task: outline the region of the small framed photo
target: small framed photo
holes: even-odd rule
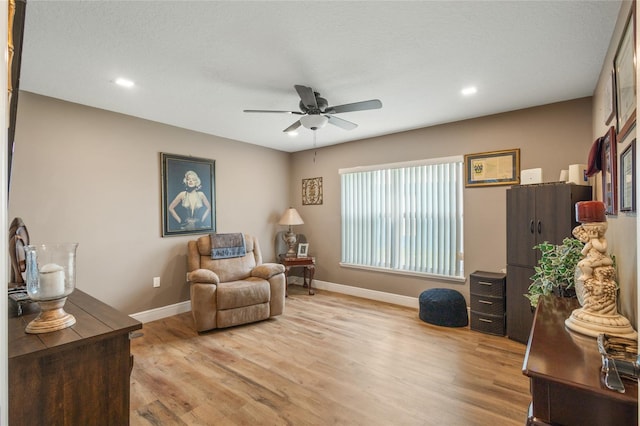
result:
[[[636,139],[633,139],[627,148],[623,152],[620,157],[620,184],[621,188],[620,195],[620,211],[629,212],[636,212],[636,203],[635,199],[636,187],[635,177],[636,173],[635,152]]]
[[[304,258],[308,256],[308,252],[309,244],[307,243],[300,243],[298,246],[297,257],[300,258]]]
[[[609,130],[602,140],[601,150],[602,160],[602,180],[603,200],[605,204],[605,213],[608,215],[617,215],[617,161],[616,138],[616,131],[614,126],[611,126]]]
[[[215,232],[215,161],[206,159],[161,153],[162,211],[162,237],[187,234],[201,234]]]

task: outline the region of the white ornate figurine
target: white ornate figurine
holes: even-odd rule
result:
[[[628,320],[617,312],[617,285],[613,261],[607,252],[607,242],[605,236],[607,226],[604,203],[597,201],[589,201],[576,203],[576,210],[577,220],[582,224],[573,229],[573,235],[585,244],[582,252],[583,258],[578,263],[576,269],[576,291],[581,307],[573,311],[571,315],[565,322],[566,326],[571,330],[594,337],[602,333],[626,337],[632,339],[637,339],[637,334]]]
[[[613,261],[607,253],[607,242],[604,236],[607,229],[607,222],[594,222],[592,223],[585,223],[578,226],[572,232],[575,237],[585,244],[582,251],[583,259],[578,262],[576,270],[576,291],[580,304],[584,306],[584,293],[583,286],[586,281],[592,279],[594,268],[613,265]]]

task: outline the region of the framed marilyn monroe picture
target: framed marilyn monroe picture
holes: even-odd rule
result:
[[[161,153],[162,187],[162,237],[166,236],[215,232],[215,161],[206,159]]]

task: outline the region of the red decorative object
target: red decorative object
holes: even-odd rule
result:
[[[605,204],[600,201],[583,201],[575,203],[576,215],[576,220],[581,223],[605,222],[607,221],[605,211]]]

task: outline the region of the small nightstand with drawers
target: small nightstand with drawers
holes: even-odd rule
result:
[[[506,328],[506,305],[505,301],[506,285],[506,275],[502,273],[497,273],[481,271],[476,271],[470,275],[471,322],[470,326],[472,330],[495,335],[504,336]]]

